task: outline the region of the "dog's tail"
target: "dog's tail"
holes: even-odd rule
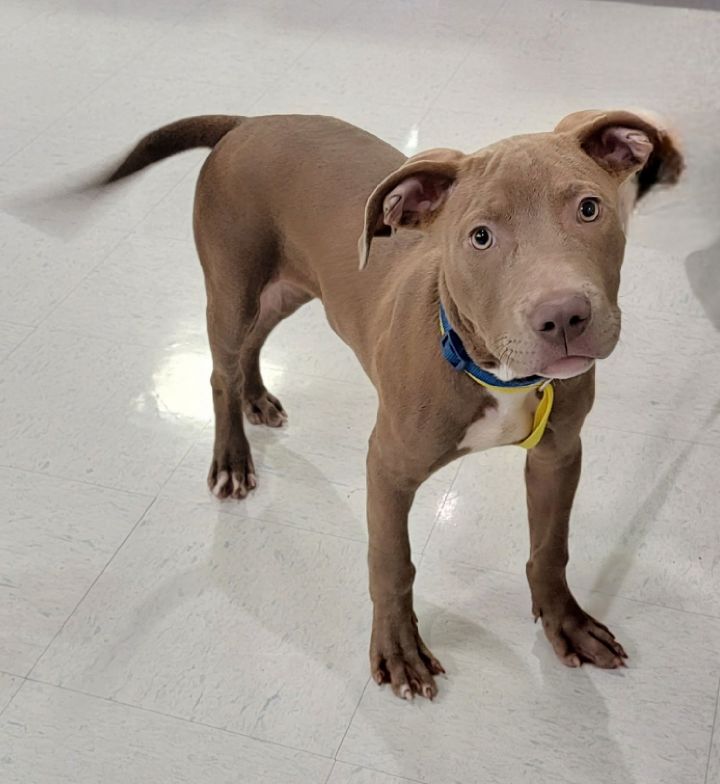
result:
[[[0,209],[39,229],[68,237],[73,235],[90,217],[95,208],[99,208],[108,185],[122,180],[159,161],[175,154],[198,147],[214,147],[228,133],[238,126],[244,118],[239,116],[217,115],[206,115],[182,119],[153,131],[140,140],[121,162],[109,166],[99,173],[95,172],[88,177],[79,175],[74,182],[65,183],[62,187],[29,191],[0,199]]]
[[[161,160],[181,152],[199,147],[214,147],[227,133],[236,128],[243,118],[238,116],[222,115],[201,115],[182,119],[164,126],[149,133],[139,141],[122,162],[108,173],[103,174],[95,184],[99,186],[111,184],[127,177]]]

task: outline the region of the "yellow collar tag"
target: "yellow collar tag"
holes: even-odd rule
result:
[[[542,396],[535,410],[533,422],[533,428],[530,434],[523,441],[516,444],[525,449],[531,449],[537,445],[544,435],[552,408],[554,399],[554,392],[552,384],[548,382],[542,389]]]

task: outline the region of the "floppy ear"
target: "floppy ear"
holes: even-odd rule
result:
[[[656,184],[675,184],[684,168],[683,157],[677,140],[660,118],[644,112],[636,113],[625,111],[592,111],[575,112],[559,122],[554,131],[575,137],[583,150],[603,168],[623,179],[636,173],[638,180],[638,199]]]
[[[427,224],[434,218],[445,201],[458,172],[459,162],[464,156],[461,152],[447,149],[436,149],[422,153],[410,159],[402,166],[383,180],[373,191],[366,203],[364,229],[359,241],[360,270],[366,266],[373,237],[389,236],[400,227],[417,228]]]

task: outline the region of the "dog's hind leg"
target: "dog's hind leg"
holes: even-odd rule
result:
[[[197,247],[205,277],[207,297],[207,326],[213,366],[211,381],[215,419],[215,436],[213,458],[208,477],[208,484],[213,494],[220,498],[244,498],[256,485],[255,471],[243,421],[243,398],[244,378],[242,358],[244,344],[251,334],[260,316],[262,291],[275,274],[274,251],[271,241],[265,242],[256,234],[252,243],[223,242],[223,235],[207,222],[201,231],[196,231]]]
[[[271,281],[263,290],[260,299],[260,311],[255,325],[243,343],[240,361],[243,378],[243,409],[248,420],[254,424],[263,424],[273,427],[280,427],[287,419],[287,415],[279,400],[266,389],[260,369],[260,352],[266,339],[274,327],[314,297],[303,290],[283,280]]]
[[[252,165],[228,179],[228,166],[236,164],[224,158],[222,142],[206,161],[198,180],[194,209],[194,230],[197,249],[204,274],[207,297],[207,326],[213,366],[211,381],[215,419],[215,436],[213,458],[208,477],[209,489],[219,498],[244,498],[256,485],[255,471],[243,421],[244,412],[254,421],[280,425],[283,411],[278,401],[265,390],[259,367],[259,353],[267,336],[277,323],[312,297],[283,280],[283,269],[288,263],[282,254],[282,244],[270,211],[256,198]]]
[[[211,382],[215,420],[215,434],[213,458],[208,477],[208,484],[213,494],[220,498],[230,497],[242,498],[257,485],[250,448],[244,430],[242,406],[242,394],[243,378],[239,360],[243,341],[251,330],[257,315],[259,295],[254,304],[249,298],[244,301],[238,301],[225,294],[212,293],[208,287],[207,326],[213,364]]]

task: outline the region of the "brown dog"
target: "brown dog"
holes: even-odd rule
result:
[[[568,521],[581,467],[580,429],[594,399],[594,359],[606,357],[617,343],[621,323],[617,297],[627,218],[637,198],[657,183],[675,183],[683,163],[674,141],[658,122],[632,113],[590,111],[567,116],[553,132],[514,137],[469,155],[450,149],[431,150],[409,159],[372,135],[332,118],[297,116],[245,118],[212,116],[184,119],[147,135],[105,182],[115,181],[167,156],[197,146],[213,147],[198,180],[194,217],[196,243],[205,275],[216,429],[209,485],[216,497],[243,498],[255,485],[255,473],[242,418],[279,427],[287,417],[280,403],[264,386],[259,363],[261,347],[273,327],[315,296],[323,301],[331,327],[352,347],[378,392],[379,406],[367,461],[370,590],[374,611],[370,653],[372,676],[402,697],[436,695],[434,675],[444,670],[420,639],[412,598],[414,572],[408,537],[408,514],[417,488],[434,470],[468,451],[509,444],[528,446],[526,476],[531,548],[527,569],[534,610],[558,656],[570,667],[588,662],[610,669],[621,665],[626,654],[607,628],[582,611],[566,584]],[[452,339],[440,341],[440,307]]]

